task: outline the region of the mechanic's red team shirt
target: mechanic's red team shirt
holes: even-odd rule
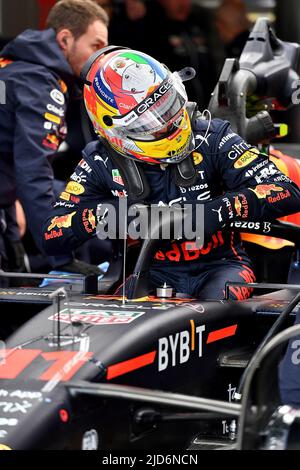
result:
[[[197,204],[201,203],[205,205],[205,226],[208,230],[213,227],[217,228],[207,239],[200,249],[192,241],[176,240],[157,252],[153,262],[155,266],[186,265],[192,263],[205,263],[212,260],[234,259],[241,264],[251,264],[242,247],[239,234],[228,230],[232,222],[240,222],[241,229],[246,221],[271,221],[279,217],[300,211],[300,189],[272,163],[265,154],[260,154],[258,149],[246,143],[242,138],[232,131],[228,122],[217,119],[212,121],[206,137],[207,123],[199,120],[192,125],[197,146],[202,145],[192,153],[198,176],[197,181],[191,187],[176,186],[171,164],[162,169],[160,165],[143,164],[143,167],[151,188],[150,196],[144,203],[169,205],[181,203]],[[87,146],[83,153],[83,158],[75,170],[64,191],[48,216],[44,228],[43,240],[45,249],[49,254],[63,253],[68,246],[74,248],[96,233],[97,219],[97,207],[102,203],[107,202],[116,204],[119,198],[128,197],[122,176],[100,142],[93,142]]]

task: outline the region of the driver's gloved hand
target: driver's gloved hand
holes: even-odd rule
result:
[[[27,272],[26,264],[25,263],[25,259],[26,253],[22,241],[18,241],[16,242],[10,242],[6,244],[7,263],[6,270],[19,273],[23,273]]]
[[[75,259],[70,263],[54,268],[58,271],[68,272],[78,274],[82,274],[86,276],[91,275],[102,275],[103,273],[99,268],[98,266],[94,265]]]

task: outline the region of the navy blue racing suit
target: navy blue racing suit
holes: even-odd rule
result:
[[[151,189],[150,194],[144,202],[148,204],[171,205],[175,203],[189,203],[195,209],[200,202],[204,205],[204,222],[205,241],[203,247],[197,247],[192,241],[182,240],[171,240],[167,247],[163,247],[155,254],[151,268],[151,277],[154,285],[160,285],[165,281],[174,287],[176,291],[203,298],[224,298],[224,286],[226,281],[251,281],[255,279],[249,259],[242,246],[239,234],[229,229],[233,222],[242,224],[249,221],[270,221],[287,214],[295,213],[300,210],[300,190],[290,179],[281,173],[268,157],[247,143],[231,129],[228,122],[216,119],[211,122],[207,133],[207,122],[202,120],[193,121],[193,130],[196,143],[196,148],[192,155],[197,173],[197,180],[192,186],[184,187],[176,184],[171,165],[163,166],[144,163],[143,168]],[[95,235],[97,222],[103,223],[103,218],[97,221],[97,209],[108,202],[117,207],[119,198],[128,196],[122,177],[104,145],[97,141],[89,144],[83,152],[83,159],[77,167],[65,189],[47,217],[44,226],[43,241],[45,250],[50,254],[64,253],[66,248],[74,248],[90,237]],[[242,299],[249,296],[249,290],[245,288],[231,287],[231,296],[235,299]]]
[[[66,85],[71,86],[74,79],[72,71],[57,43],[54,30],[50,29],[45,31],[39,31],[27,30],[5,46],[0,53],[0,83],[5,85],[5,95],[0,103],[0,172],[1,176],[0,197],[0,208],[4,209],[13,205],[18,196],[25,211],[28,226],[38,247],[42,250],[41,237],[42,223],[46,217],[47,211],[55,199],[53,188],[53,172],[48,159],[55,152],[66,134],[65,121],[65,115],[68,98],[68,90]],[[56,257],[49,260],[53,267],[58,266],[71,262],[73,258],[66,247],[63,256]]]

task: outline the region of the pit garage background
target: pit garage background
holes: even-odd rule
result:
[[[50,9],[56,2],[56,0],[0,0],[0,49],[9,39],[13,38],[26,28],[32,28],[34,29],[43,28],[45,24],[45,20]],[[300,15],[299,0],[244,0],[248,13],[248,17],[253,24],[258,17],[268,17],[272,22],[277,35],[281,40],[296,42],[300,43]],[[300,140],[300,107],[296,106],[285,115],[285,121],[289,124],[290,134],[276,146],[291,155],[300,158],[300,148],[297,144]],[[193,3],[197,4],[213,12],[220,4],[222,0],[193,0]],[[116,9],[122,4],[124,0],[99,0],[99,3],[104,5],[111,4]],[[223,60],[220,60],[218,67],[221,71]],[[149,3],[153,0],[143,0]]]

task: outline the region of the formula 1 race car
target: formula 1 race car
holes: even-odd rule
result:
[[[112,295],[125,272],[125,253],[120,253],[120,246],[116,244],[108,271],[100,281],[92,277],[41,275],[36,277],[56,279],[60,284],[53,283],[46,287],[3,287],[0,291],[1,314],[0,341],[0,449],[68,449],[101,450],[126,449],[160,450],[174,448],[179,450],[300,448],[297,436],[298,412],[281,404],[278,388],[277,368],[288,339],[300,333],[300,326],[291,327],[300,298],[300,227],[286,222],[264,223],[254,222],[236,223],[234,229],[252,234],[279,238],[289,241],[289,265],[288,283],[234,283],[234,289],[254,288],[254,297],[243,301],[208,301],[170,296],[169,286],[163,286],[152,296],[148,275],[150,262],[159,242],[158,232],[163,233],[163,216],[156,227],[151,227],[151,235],[142,245],[123,296]],[[224,98],[230,89],[222,78],[219,83],[219,97]],[[295,68],[295,55],[292,60],[284,63],[287,69]],[[1,273],[0,279],[17,277],[17,274]],[[184,217],[179,209],[175,217]],[[23,275],[28,281],[34,274]],[[280,54],[277,43],[276,62]]]

